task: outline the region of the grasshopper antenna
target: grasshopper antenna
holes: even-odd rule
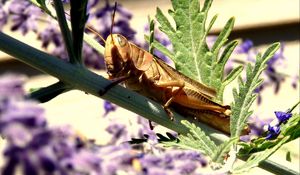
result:
[[[85,27],[90,31],[98,36],[104,43],[105,45],[106,41],[94,28],[90,26]]]
[[[114,44],[114,40],[113,39],[112,34],[114,23],[115,14],[117,6],[117,2],[115,2],[114,10],[112,16],[112,20],[111,24],[110,33],[112,40],[113,44]]]

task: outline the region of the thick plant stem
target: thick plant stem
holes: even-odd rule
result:
[[[274,161],[268,159],[264,161],[262,161],[259,165],[259,167],[264,169],[270,172],[275,174],[286,175],[299,175],[299,172],[296,172],[295,169],[290,168],[293,167],[291,163],[291,166],[284,166]]]

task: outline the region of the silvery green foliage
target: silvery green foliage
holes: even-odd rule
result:
[[[156,17],[160,25],[159,29],[168,36],[173,46],[173,52],[169,51],[159,44],[154,42],[154,46],[159,50],[171,58],[175,63],[176,69],[187,76],[188,76],[199,82],[201,82],[208,86],[213,87],[217,92],[216,101],[222,102],[224,87],[227,85],[237,77],[242,70],[242,66],[237,67],[231,71],[227,77],[224,77],[224,67],[232,52],[237,45],[237,41],[233,41],[226,45],[229,36],[234,24],[234,18],[229,19],[224,28],[211,48],[207,46],[206,38],[217,17],[215,14],[206,29],[206,24],[208,12],[213,0],[206,0],[201,10],[199,0],[189,0],[189,2],[182,0],[172,0],[173,9],[168,11],[177,26],[173,27],[167,18],[158,7]],[[225,46],[225,50],[221,53],[220,49]],[[220,52],[222,56],[219,56]]]
[[[254,67],[249,62],[246,69],[246,79],[244,82],[241,77],[238,78],[239,90],[234,87],[233,92],[234,101],[231,105],[231,109],[232,111],[230,123],[231,133],[231,137],[239,137],[242,131],[246,124],[248,117],[254,112],[249,110],[254,100],[255,100],[257,96],[253,91],[264,81],[260,77],[262,71],[266,68],[266,64],[269,59],[273,56],[276,51],[280,47],[280,43],[275,43],[268,48],[263,55],[259,54],[258,53]]]

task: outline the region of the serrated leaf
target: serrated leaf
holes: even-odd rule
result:
[[[238,42],[239,41],[235,40],[231,42],[225,47],[225,48],[219,60],[218,59],[218,64],[222,64],[223,66],[224,67],[230,56],[233,51],[238,44]]]
[[[230,34],[234,24],[235,19],[234,18],[233,16],[232,18],[230,18],[227,22],[225,26],[219,35],[213,46],[211,50],[213,51],[211,52],[215,52],[215,51],[220,49],[224,44],[226,42],[229,35]]]
[[[180,135],[177,140],[170,142],[161,142],[166,146],[171,146],[183,149],[189,149],[194,150],[205,153],[206,155],[211,156],[212,156],[217,147],[213,141],[207,136],[205,134],[201,129],[194,124],[185,120],[181,122],[183,123],[187,128],[189,128],[189,133],[186,135]]]
[[[167,19],[163,14],[159,8],[156,15],[157,20],[161,26],[160,28],[169,38],[172,44],[175,55],[174,61],[177,69],[184,74],[194,79],[199,82],[201,82],[199,65],[201,61],[200,53],[197,55],[198,50],[204,46],[200,46],[205,32],[203,23],[207,17],[207,12],[200,12],[200,5],[198,0],[190,0],[187,2],[184,0],[173,0],[172,3],[173,8],[172,13],[176,26],[176,30],[171,28],[170,22],[167,21]],[[201,53],[201,56],[204,56],[204,53]],[[207,9],[210,6],[206,6]]]
[[[228,84],[234,80],[237,76],[239,76],[242,71],[244,67],[241,65],[242,66],[235,67],[228,75],[223,81],[223,84],[227,85]]]
[[[279,43],[275,43],[269,47],[263,55],[263,57],[258,56],[255,63],[254,67],[247,66],[247,74],[246,78],[245,83],[240,82],[239,85],[239,91],[237,95],[234,91],[235,100],[233,104],[232,105],[232,113],[230,122],[231,134],[232,137],[239,137],[247,119],[251,113],[249,110],[253,101],[255,100],[256,96],[253,96],[253,90],[256,89],[261,80],[259,76],[260,76],[266,65],[265,65],[267,61],[271,58],[278,49],[280,45]]]
[[[253,69],[252,65],[249,63],[248,63],[246,67],[246,78],[250,77],[250,75]],[[257,57],[257,61],[258,59],[260,57]]]
[[[214,152],[213,156],[212,157],[212,161],[218,163],[223,163],[224,159],[228,153],[235,142],[238,141],[238,138],[230,138],[230,139],[226,141],[217,147],[217,148]]]
[[[156,48],[162,52],[168,53],[170,55],[174,55],[173,60],[178,71],[195,80],[215,89],[218,95],[214,100],[217,102],[222,102],[223,94],[226,84],[222,84],[223,81],[224,67],[229,57],[237,43],[235,42],[230,43],[223,53],[222,57],[218,59],[220,49],[224,46],[233,27],[234,22],[234,18],[232,18],[228,21],[218,37],[211,50],[207,47],[206,38],[217,17],[217,14],[212,18],[207,28],[205,26],[208,11],[212,3],[212,0],[206,0],[202,9],[200,9],[200,5],[198,0],[176,0],[172,0],[172,5],[173,9],[168,12],[173,18],[176,28],[174,28],[159,8],[157,10],[156,16],[158,23],[159,21],[161,31],[165,33],[169,38],[173,46],[173,53],[171,54],[160,45]],[[236,76],[231,77],[235,78]]]
[[[164,46],[156,40],[154,38],[153,40],[153,44],[152,42],[153,47],[157,49],[162,53],[173,61],[174,59],[174,54]],[[145,35],[144,34],[144,38],[149,44],[150,39],[149,41],[149,36]]]
[[[173,32],[175,32],[175,30],[172,26],[168,19],[165,17],[160,8],[157,8],[156,13],[156,17],[159,22],[160,22],[161,26],[161,30]]]
[[[225,89],[220,87],[222,87],[223,76],[224,72],[224,66],[233,50],[234,47],[229,49],[225,50],[219,60],[218,58],[219,52],[220,50],[228,39],[227,39],[233,27],[234,22],[234,18],[231,18],[227,23],[224,28],[219,35],[213,46],[211,50],[212,54],[213,55],[209,58],[203,61],[200,65],[201,67],[200,71],[201,77],[202,82],[207,85],[216,89],[217,93],[218,94],[219,94],[219,98],[217,98],[218,101],[222,101],[221,97],[222,97],[223,92],[219,90]],[[232,47],[233,43],[230,43],[229,47]],[[227,59],[223,57],[226,55]]]
[[[204,3],[203,7],[201,11],[202,12],[207,13],[211,6],[213,1],[211,0],[206,0]]]
[[[210,31],[218,16],[217,14],[215,15],[214,15],[210,22],[206,31],[206,35],[207,35],[209,31]]]
[[[245,86],[244,82],[241,76],[239,76],[238,79],[238,85],[241,87]],[[242,89],[241,88],[241,90],[242,90]],[[236,95],[237,95],[237,94],[236,93]]]

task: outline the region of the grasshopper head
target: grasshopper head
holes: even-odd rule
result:
[[[128,60],[130,56],[130,48],[129,44],[127,40],[124,36],[117,34],[112,34],[108,36],[106,40],[104,57],[108,75],[111,77],[121,76],[124,73],[126,73],[126,69],[125,71],[124,69]]]

